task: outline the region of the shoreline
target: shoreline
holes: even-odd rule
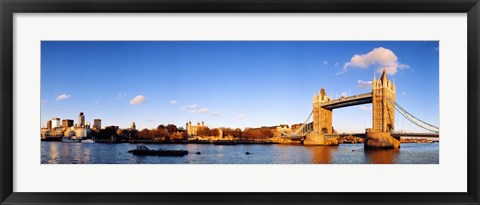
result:
[[[304,145],[300,143],[286,143],[270,142],[248,141],[227,141],[232,143],[219,144],[215,141],[204,141],[200,140],[192,141],[166,141],[144,140],[140,140],[120,141],[98,140],[94,143],[109,144],[119,144],[123,143],[134,144],[203,144],[222,145],[226,146],[231,145],[231,146],[236,145],[262,144],[265,145],[277,144],[284,145]],[[432,141],[430,142],[422,140],[420,141],[405,141],[400,144],[426,144],[439,143],[439,141]],[[53,139],[45,140],[42,139],[41,141],[50,142],[63,142],[60,140],[51,140]],[[364,143],[339,143],[342,144],[351,145],[360,144]],[[77,142],[80,143],[82,142]]]

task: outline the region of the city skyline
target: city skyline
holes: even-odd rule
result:
[[[370,85],[375,72],[379,78],[383,68],[387,71],[389,79],[394,80],[397,88],[397,102],[417,117],[434,125],[439,125],[438,41],[388,42],[276,41],[140,41],[132,42],[98,41],[42,41],[41,122],[43,127],[50,118],[74,119],[79,112],[84,112],[88,122],[93,123],[93,119],[102,119],[102,126],[117,125],[126,129],[134,121],[139,129],[155,127],[160,124],[175,124],[183,127],[190,120],[194,123],[204,121],[208,127],[225,127],[238,128],[281,125],[302,123],[311,111],[313,93],[318,94],[321,87],[325,88],[327,95],[335,98],[371,92]],[[371,127],[371,103],[352,107],[334,110],[333,127],[340,132],[358,132]],[[397,113],[396,130],[425,131],[417,128]]]

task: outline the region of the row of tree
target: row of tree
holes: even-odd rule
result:
[[[220,131],[217,129],[211,129],[207,127],[201,127],[197,129],[197,135],[200,136],[218,136],[220,135]]]
[[[132,139],[144,139],[167,140],[176,140],[187,139],[188,137],[187,131],[182,127],[178,127],[174,124],[162,125],[164,124],[158,126],[154,129],[143,129],[139,131],[135,130],[125,129],[119,129],[118,126],[110,126],[100,130],[96,130],[92,132],[92,136],[96,139],[111,139],[113,136],[117,139],[121,138]],[[263,127],[262,128],[248,129],[243,131],[238,128],[234,129],[230,128],[222,128],[223,136],[231,136],[235,139],[242,140],[267,139],[273,137],[274,133],[271,128]],[[207,127],[197,129],[197,136],[220,136],[220,130],[216,128],[215,129],[211,129]]]
[[[143,129],[139,131],[137,137],[136,135],[136,139],[149,139],[170,140],[178,140],[185,139],[187,138],[187,134],[183,127],[177,127],[176,125],[172,124],[165,125],[161,124],[155,129]]]
[[[274,132],[269,128],[259,128],[255,129],[250,129],[246,130],[242,133],[242,137],[245,139],[249,140],[258,139],[266,139],[274,137]]]
[[[223,129],[223,132],[224,136],[232,136],[236,139],[244,140],[265,139],[271,138],[274,137],[274,133],[271,128],[263,127],[262,128],[248,129],[247,129],[243,131],[239,128],[235,129],[227,128]]]

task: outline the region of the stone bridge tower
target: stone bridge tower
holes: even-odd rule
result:
[[[323,90],[323,87],[318,95],[314,95],[313,100],[313,123],[314,121],[313,129],[315,133],[326,134],[332,134],[332,110],[327,110],[329,109],[322,108],[321,104],[329,101],[332,100],[328,98],[324,89]]]
[[[377,80],[374,74],[372,85],[372,129],[367,129],[366,136],[367,138],[364,144],[364,149],[385,149],[400,148],[400,143],[399,138],[392,137],[390,133],[394,131],[395,119],[395,113],[394,106],[389,102],[387,98],[389,98],[394,103],[396,99],[395,88],[395,84],[388,80],[385,70],[384,70],[381,77]]]
[[[393,102],[395,102],[395,96],[396,98],[395,89],[395,84],[391,81],[388,80],[385,70],[384,70],[381,77],[377,80],[374,73],[374,78],[372,84],[372,132],[393,132],[395,123],[395,111],[393,105],[389,103],[388,98]]]
[[[325,134],[333,134],[332,119],[332,110],[324,108],[323,109],[322,104],[329,102],[333,99],[327,97],[325,90],[322,88],[318,95],[314,94],[313,99],[313,132],[308,133],[303,143],[305,145],[338,145],[338,139],[326,139]]]

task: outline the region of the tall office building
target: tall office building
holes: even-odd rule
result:
[[[94,119],[93,129],[98,130],[102,129],[101,128],[101,119]]]
[[[68,128],[73,126],[74,125],[74,121],[70,119],[65,119],[63,120],[62,121],[62,127],[64,128]]]
[[[47,129],[50,130],[52,129],[52,122],[53,121],[49,120],[47,122]]]
[[[83,112],[80,112],[79,116],[78,117],[78,118],[79,123],[78,121],[78,127],[84,127],[85,125],[85,116]]]
[[[136,127],[135,122],[132,122],[130,126],[131,131],[132,130],[136,130]]]

